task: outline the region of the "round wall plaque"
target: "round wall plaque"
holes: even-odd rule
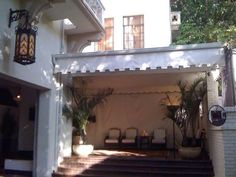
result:
[[[210,123],[215,126],[220,126],[224,124],[226,120],[226,114],[224,108],[218,105],[214,105],[210,107],[208,114],[208,118]]]

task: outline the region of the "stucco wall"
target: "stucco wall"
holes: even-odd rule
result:
[[[225,141],[224,136],[224,132],[222,128],[220,127],[216,127],[209,124],[209,121],[208,124],[208,131],[207,135],[210,157],[212,160],[213,165],[214,169],[215,177],[226,177],[225,174],[226,171],[225,170],[226,166],[225,161],[225,152],[226,152],[224,142]],[[212,73],[209,74],[211,75],[207,77],[207,82],[208,96],[207,94],[208,100],[208,108],[209,108],[213,105],[218,105],[218,100],[217,83],[215,79],[214,78]]]
[[[10,8],[14,9],[20,9],[16,5],[16,3],[12,3],[12,1],[4,1],[4,4],[0,6],[1,19],[0,24],[1,22],[0,33],[1,49],[2,56],[0,56],[0,73],[5,74],[14,78],[27,81],[29,83],[37,85],[41,87],[50,88],[52,82],[51,77],[52,71],[51,58],[51,54],[59,53],[60,38],[59,33],[59,26],[58,22],[49,22],[46,18],[42,18],[40,23],[38,26],[38,33],[36,39],[36,63],[30,65],[24,66],[17,63],[13,61],[14,51],[15,43],[14,45],[15,37],[15,32],[14,30],[17,22],[13,22],[11,28],[8,28],[8,24],[9,10]]]
[[[57,90],[57,82],[53,77],[51,55],[54,54],[60,53],[60,46],[61,42],[60,35],[60,22],[58,21],[53,22],[48,20],[46,16],[42,16],[38,25],[38,33],[36,39],[36,63],[24,66],[17,63],[13,62],[15,33],[14,29],[18,22],[13,22],[11,28],[8,28],[9,9],[12,8],[13,10],[20,9],[21,5],[28,7],[31,7],[26,3],[30,3],[34,1],[28,1],[24,4],[19,4],[21,1],[13,0],[8,1],[0,1],[0,14],[1,18],[0,23],[0,74],[9,78],[14,79],[18,82],[24,81],[31,89],[36,89],[32,92],[39,90],[38,116],[37,114],[36,136],[34,136],[36,144],[35,152],[37,152],[34,156],[34,176],[41,177],[51,176],[51,172],[55,169],[57,162],[58,148],[57,144],[59,136],[58,134],[57,117],[58,102],[56,88]],[[20,127],[20,134],[19,138],[21,142],[19,144],[19,149],[24,150],[28,150],[32,149],[32,143],[33,135],[28,132],[23,130],[23,127]],[[27,111],[26,109],[22,109],[21,119],[22,118],[21,126],[25,125]],[[30,143],[26,143],[28,137]],[[31,132],[32,133],[32,126],[30,125]],[[28,133],[27,137],[24,136]],[[32,93],[34,95],[32,99],[36,94]],[[27,102],[31,104],[29,100]]]
[[[140,136],[143,130],[145,130],[151,135],[156,128],[162,128],[166,130],[167,142],[167,148],[173,148],[173,135],[172,122],[169,118],[164,119],[165,117],[164,110],[165,112],[165,107],[160,105],[162,99],[166,97],[164,93],[162,94],[141,94],[113,95],[109,97],[107,102],[103,105],[99,105],[96,110],[96,122],[88,124],[88,142],[92,144],[97,148],[104,148],[104,139],[108,134],[109,128],[116,127],[121,129],[123,136],[126,128],[131,127],[137,127]],[[181,138],[180,133],[178,128],[176,128],[176,142],[181,143]]]
[[[66,96],[65,95],[66,91],[64,90],[65,88],[66,87],[61,85],[60,90],[58,90],[59,99],[61,100],[59,106],[58,104],[59,114],[63,116],[61,116],[58,121],[59,131],[58,136],[59,134],[59,139],[58,137],[59,143],[59,150],[58,148],[59,156],[58,163],[60,163],[63,159],[63,157],[70,156],[72,152],[72,147],[71,149],[72,141],[72,123],[70,119],[68,119],[61,114],[59,113],[62,112],[62,108],[65,102],[70,100],[66,100]]]
[[[212,160],[213,165],[214,169],[215,177],[225,177],[225,156],[224,143],[223,134],[222,130],[217,129],[213,128],[208,130],[208,141],[210,149],[209,148],[210,156],[210,157]]]
[[[102,2],[105,7],[103,18],[114,18],[114,50],[123,50],[123,16],[144,15],[144,48],[161,47],[170,45],[171,41],[170,15],[170,7],[169,0],[147,0],[149,1],[143,0],[128,0],[130,1],[124,0],[114,1],[106,0],[102,0]],[[85,48],[85,51],[93,51],[95,47],[91,46],[90,48]]]
[[[144,48],[157,47],[168,46],[171,42],[170,18],[170,9],[169,0],[148,0],[150,1],[142,0],[137,1],[135,0],[130,0],[128,1],[124,0],[116,1],[102,0],[103,3],[106,9],[103,16],[106,18],[110,17],[114,17],[114,50],[123,50],[123,16],[144,15]]]

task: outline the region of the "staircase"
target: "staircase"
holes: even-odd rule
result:
[[[210,160],[162,160],[157,158],[149,157],[130,157],[124,156],[120,157],[98,156],[91,156],[87,158],[81,158],[73,156],[71,157],[66,157],[63,162],[59,165],[57,172],[52,173],[52,177],[214,177],[212,164]]]

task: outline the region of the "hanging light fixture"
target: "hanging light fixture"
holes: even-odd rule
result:
[[[35,62],[35,51],[36,41],[37,27],[29,23],[29,12],[26,10],[18,10],[12,11],[12,9],[10,9],[10,14],[8,27],[10,28],[13,21],[15,21],[19,20],[19,22],[17,26],[15,31],[16,35],[15,42],[15,50],[14,61],[21,64],[26,65],[31,64]]]

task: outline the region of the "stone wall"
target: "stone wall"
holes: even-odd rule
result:
[[[222,127],[223,140],[224,150],[225,171],[225,177],[235,177],[236,175],[236,108],[234,107],[225,107],[226,112],[227,114],[227,118],[225,123]]]

